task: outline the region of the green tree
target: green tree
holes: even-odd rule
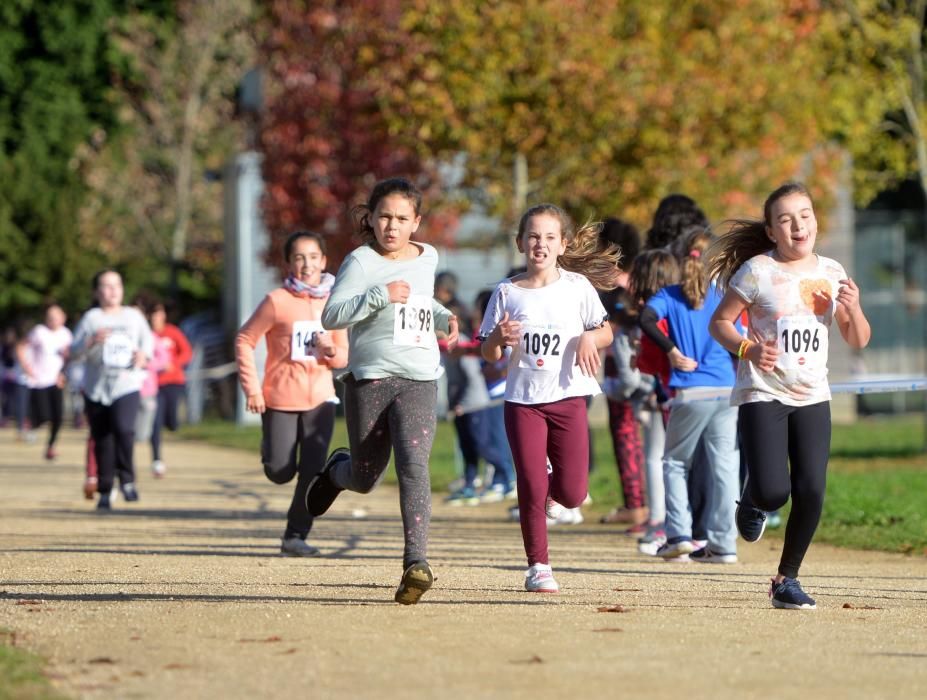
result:
[[[115,12],[112,0],[22,0],[0,4],[0,272],[4,278],[0,290],[0,313],[36,306],[47,296],[58,297],[70,306],[82,304],[87,297],[83,287],[90,273],[82,262],[85,255],[95,259],[96,253],[80,249],[76,233],[77,212],[84,190],[74,156],[78,145],[88,139],[95,128],[112,125],[112,104],[109,100],[109,72],[119,60],[105,36],[107,23]]]

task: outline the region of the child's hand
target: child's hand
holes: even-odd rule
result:
[[[457,345],[459,337],[459,325],[457,317],[454,315],[450,315],[448,322],[449,330],[446,338],[448,351],[453,351]]]
[[[860,305],[860,295],[859,288],[851,278],[839,280],[840,285],[836,299],[837,303],[842,305],[851,316],[861,310]]]
[[[499,346],[507,346],[514,347],[519,343],[521,335],[521,324],[517,321],[510,320],[507,310],[503,317],[492,333],[496,336],[495,341]]]
[[[753,363],[763,372],[770,372],[775,368],[779,353],[776,340],[770,340],[763,343],[752,343],[744,353],[743,358]]]
[[[672,367],[681,371],[688,372],[694,371],[698,366],[698,362],[693,359],[686,356],[674,347],[668,354],[668,359]]]
[[[406,282],[401,280],[397,280],[386,285],[389,301],[392,303],[407,303],[410,293],[410,285]]]
[[[577,350],[576,365],[578,365],[583,374],[590,377],[595,377],[600,364],[600,358],[598,349],[590,332],[585,332],[580,335]]]

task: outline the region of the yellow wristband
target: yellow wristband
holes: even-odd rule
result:
[[[752,344],[750,340],[744,339],[740,344],[737,351],[737,357],[741,359],[743,358],[746,352]]]

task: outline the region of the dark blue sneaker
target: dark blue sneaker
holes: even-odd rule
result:
[[[735,512],[735,520],[737,528],[741,536],[745,541],[750,543],[759,541],[763,534],[766,527],[767,517],[765,512],[752,506],[744,505],[738,500]]]
[[[803,591],[798,580],[786,577],[781,582],[777,583],[772,578],[769,594],[772,606],[780,609],[809,610],[817,609],[815,601]]]
[[[331,506],[343,489],[335,485],[330,478],[330,471],[338,461],[351,459],[349,449],[341,447],[335,450],[330,454],[322,470],[307,491],[306,498],[306,506],[311,515],[317,517],[325,513]]]

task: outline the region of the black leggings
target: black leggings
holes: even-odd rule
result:
[[[112,490],[116,475],[122,485],[134,482],[135,476],[133,458],[135,422],[140,402],[140,393],[136,391],[119,398],[110,405],[105,405],[85,398],[85,405],[98,467],[98,493],[107,494]]]
[[[179,425],[178,412],[178,406],[185,393],[185,385],[176,385],[172,384],[159,387],[156,413],[152,423],[151,442],[153,460],[161,460],[161,431],[164,426],[172,432],[176,431]]]
[[[62,424],[63,416],[63,390],[57,386],[53,386],[37,389],[32,389],[30,393],[32,422],[32,427],[36,428],[46,422],[50,423],[48,443],[50,449],[55,443]]]
[[[831,433],[830,402],[825,402],[799,407],[788,406],[775,401],[743,404],[740,408],[740,424],[742,447],[745,453],[749,479],[743,497],[744,503],[768,512],[784,507],[791,494],[792,507],[786,528],[784,545],[778,571],[784,576],[795,578],[818,525],[823,507]]]

